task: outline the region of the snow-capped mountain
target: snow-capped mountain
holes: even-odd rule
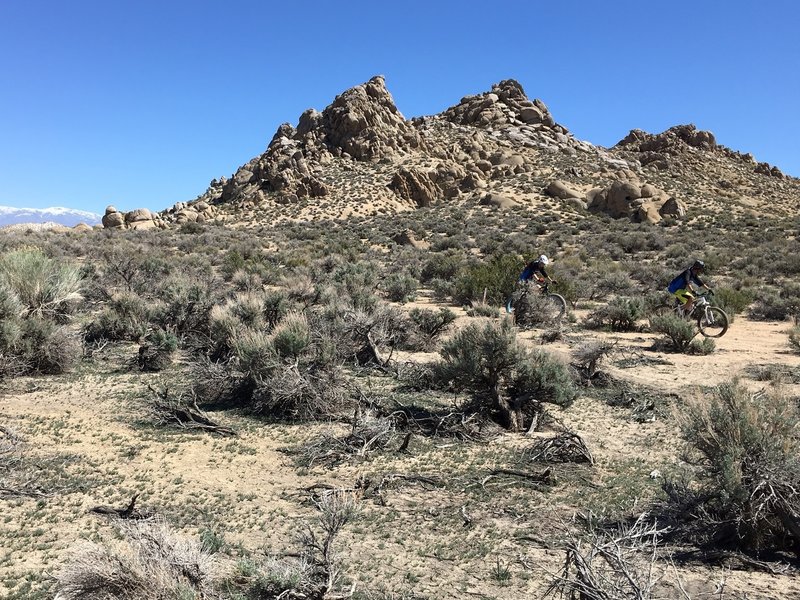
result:
[[[82,222],[91,225],[99,223],[102,215],[90,212],[60,207],[53,207],[41,209],[29,208],[20,208],[5,206],[0,206],[0,227],[23,223],[40,223],[53,222],[62,225],[72,227]]]

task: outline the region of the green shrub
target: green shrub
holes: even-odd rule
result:
[[[528,292],[524,294],[519,290],[514,294],[516,299],[514,303],[514,319],[517,324],[524,327],[545,326],[553,326],[557,325],[562,315],[560,311],[562,307],[556,304],[538,289],[534,287],[529,287]]]
[[[150,318],[150,311],[147,302],[133,292],[122,292],[112,297],[107,306],[98,316],[84,328],[84,337],[87,342],[93,342],[101,340],[118,341],[124,340],[133,341],[138,341],[145,335]]]
[[[508,255],[492,256],[488,261],[472,265],[464,269],[458,276],[454,284],[453,299],[460,304],[468,304],[476,300],[483,299],[485,294],[485,302],[500,306],[511,292],[524,266],[518,257]]]
[[[429,345],[445,332],[456,319],[455,313],[451,310],[447,308],[441,308],[437,311],[426,309],[415,308],[410,311],[409,316],[420,339],[422,344]]]
[[[755,299],[756,295],[753,290],[747,289],[737,289],[726,287],[716,287],[714,290],[714,304],[722,309],[728,316],[731,323],[736,314],[743,314]]]
[[[15,320],[22,317],[25,310],[17,295],[13,290],[10,285],[0,278],[0,322],[13,319]]]
[[[702,355],[708,355],[714,352],[716,348],[716,343],[714,339],[705,337],[700,338],[702,339],[693,339],[685,351],[687,354]]]
[[[281,359],[295,360],[308,349],[311,343],[311,334],[308,322],[304,314],[295,312],[291,312],[274,328],[272,335],[272,343],[277,354]]]
[[[184,339],[190,338],[194,340],[207,340],[210,329],[209,320],[212,307],[218,302],[220,295],[215,289],[219,287],[219,283],[211,279],[202,279],[180,274],[169,276],[159,288],[157,295],[160,303],[151,317],[152,322],[162,329],[171,331]]]
[[[796,353],[800,353],[800,326],[796,325],[790,329],[789,334],[789,345]]]
[[[253,329],[237,319],[230,310],[217,307],[212,311],[211,330],[217,347],[210,360],[201,360],[194,369],[194,389],[202,401],[236,402],[252,412],[283,418],[308,419],[334,414],[352,403],[341,371],[338,352],[344,352],[344,344],[332,343],[329,331],[320,326],[324,321],[310,322],[304,313],[290,312],[271,329]]]
[[[466,310],[466,314],[471,317],[477,317],[497,319],[501,314],[498,306],[480,301],[474,301]]]
[[[68,329],[49,320],[33,317],[20,321],[20,336],[17,341],[15,352],[26,367],[26,371],[30,373],[47,374],[61,374],[69,371],[79,362],[82,356],[82,346],[76,336]]]
[[[519,399],[529,396],[537,402],[547,402],[563,407],[569,406],[577,396],[577,387],[571,374],[565,364],[547,352],[537,349],[526,352],[517,368],[511,383],[513,390],[512,395]]]
[[[423,282],[428,283],[434,279],[452,280],[461,268],[465,261],[464,255],[462,251],[457,251],[449,250],[446,252],[433,252],[424,264],[421,271],[421,278]]]
[[[766,289],[761,291],[750,310],[750,317],[757,320],[783,321],[790,317],[797,322],[800,317],[800,285],[790,282],[783,284],[778,292]]]

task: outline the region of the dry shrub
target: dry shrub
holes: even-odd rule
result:
[[[4,285],[6,291],[14,294],[23,308],[24,316],[46,317],[59,320],[71,314],[80,298],[81,276],[79,269],[71,265],[56,261],[48,257],[38,248],[24,248],[8,252],[0,256],[0,280]]]
[[[795,399],[789,398],[779,390],[752,393],[736,380],[718,387],[711,398],[699,398],[688,401],[679,420],[687,446],[689,460],[698,467],[696,485],[668,482],[665,487],[671,501],[670,509],[691,526],[698,541],[734,547],[749,551],[784,548],[794,539],[795,550],[800,542],[800,410]]]
[[[56,575],[56,588],[58,600],[137,600],[148,598],[179,598],[212,597],[214,583],[218,579],[217,564],[213,556],[203,551],[199,543],[178,536],[161,520],[149,521],[128,521],[119,523],[122,539],[99,544],[91,542],[85,543],[74,550],[69,560]]]
[[[676,315],[670,314],[655,315],[650,318],[650,327],[653,332],[664,334],[669,341],[673,349],[679,352],[684,352],[689,348],[692,341],[697,334],[694,323]]]
[[[120,292],[111,297],[105,309],[92,321],[85,327],[84,337],[87,342],[91,342],[103,340],[116,341],[124,340],[137,341],[145,335],[151,314],[151,309],[143,298],[132,292]]]
[[[469,391],[473,394],[472,410],[489,413],[508,429],[521,430],[538,417],[542,401],[568,405],[576,396],[575,384],[565,366],[546,352],[539,350],[530,351],[520,344],[510,319],[506,318],[498,323],[488,320],[467,325],[444,344],[441,351],[442,361],[436,365],[434,378],[440,386]]]
[[[255,329],[247,326],[228,311],[212,311],[212,333],[217,336],[215,349],[210,359],[201,359],[194,371],[194,391],[202,401],[237,402],[254,412],[283,418],[306,419],[333,414],[350,405],[350,398],[339,360],[331,349],[333,345],[325,332],[315,328],[303,313],[290,312],[271,329]]]

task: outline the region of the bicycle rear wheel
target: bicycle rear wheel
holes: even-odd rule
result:
[[[706,337],[717,338],[725,334],[728,328],[728,318],[725,312],[718,307],[709,307],[705,307],[697,321],[697,325],[700,333]]]
[[[559,294],[553,293],[548,293],[546,297],[547,299],[553,306],[556,311],[556,318],[559,319],[565,314],[567,308],[567,304],[565,298]]]
[[[674,304],[666,304],[657,307],[652,310],[651,317],[661,317],[669,315],[673,315],[677,316],[677,312]]]
[[[506,302],[505,305],[505,309],[507,314],[513,314],[514,312],[514,296],[512,293],[512,295],[508,297]]]

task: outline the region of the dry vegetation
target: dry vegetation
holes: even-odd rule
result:
[[[800,594],[794,576],[800,539],[797,333],[789,321],[800,313],[795,237],[800,222],[786,218],[767,227],[751,225],[748,216],[690,214],[694,226],[632,224],[547,206],[500,211],[468,202],[397,215],[308,222],[245,231],[195,223],[172,231],[4,234],[0,241],[0,540],[0,595],[6,598],[271,598],[513,598],[549,595],[567,598],[780,598]],[[698,348],[691,323],[653,325],[651,317],[669,277],[696,255],[705,258],[720,303],[733,319],[727,336]],[[570,308],[565,320],[517,326],[500,309],[526,259],[542,251],[554,257],[553,272]],[[426,251],[394,243],[394,234],[411,228],[432,244]]]

